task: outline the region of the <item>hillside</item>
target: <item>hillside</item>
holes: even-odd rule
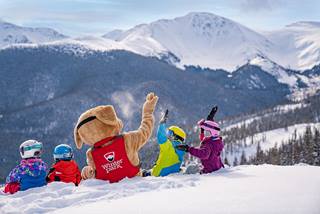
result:
[[[139,123],[141,107],[145,95],[150,91],[154,91],[160,98],[156,113],[156,122],[164,109],[169,108],[172,113],[170,123],[177,123],[186,128],[205,115],[212,105],[217,103],[221,108],[219,117],[229,116],[252,111],[254,109],[262,109],[285,101],[287,96],[290,92],[288,86],[279,83],[274,77],[255,66],[243,66],[236,71],[232,77],[228,77],[228,73],[224,71],[216,73],[210,72],[209,76],[205,73],[190,69],[183,71],[158,59],[145,57],[124,51],[102,52],[97,51],[83,52],[82,46],[75,46],[79,48],[58,46],[41,46],[37,48],[13,48],[0,51],[0,73],[2,77],[0,87],[1,92],[0,99],[0,127],[3,131],[0,138],[4,143],[0,145],[1,158],[0,162],[2,170],[0,176],[2,180],[19,158],[18,145],[29,138],[36,138],[44,143],[46,152],[43,158],[50,164],[52,160],[51,152],[55,145],[62,143],[73,144],[73,126],[82,112],[93,106],[111,104],[115,106],[121,119],[123,119],[125,125],[124,130],[136,129]],[[85,149],[76,152],[76,158],[82,166],[85,160],[84,155]],[[13,153],[6,153],[8,147]]]

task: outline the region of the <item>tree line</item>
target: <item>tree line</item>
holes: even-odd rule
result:
[[[255,156],[252,157],[247,160],[244,150],[242,153],[241,157],[239,161],[235,159],[233,164],[236,165],[252,164],[257,165],[267,163],[265,164],[282,165],[292,165],[301,163],[305,163],[311,165],[320,166],[320,129],[315,127],[313,128],[307,126],[303,134],[298,137],[296,129],[289,140],[281,142],[281,145],[276,145],[272,148],[264,152],[261,148],[260,142],[258,142]]]

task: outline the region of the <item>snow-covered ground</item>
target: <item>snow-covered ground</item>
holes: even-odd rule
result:
[[[255,155],[257,150],[257,146],[260,141],[261,150],[266,151],[272,148],[276,145],[279,147],[284,141],[288,141],[292,136],[296,129],[297,137],[301,135],[305,132],[307,126],[313,127],[320,128],[320,123],[309,123],[307,124],[298,124],[291,126],[286,127],[288,128],[281,128],[260,133],[253,135],[253,137],[248,137],[244,139],[239,139],[238,143],[242,142],[242,144],[246,144],[246,146],[242,146],[238,148],[234,147],[233,153],[225,153],[224,156],[228,158],[229,163],[233,163],[236,156],[239,161],[243,150],[245,152],[247,159]]]
[[[81,183],[79,187],[62,183],[52,183],[47,186],[29,190],[12,195],[0,195],[0,203],[1,213],[41,213],[45,212],[62,213],[182,213],[257,213],[288,213],[315,214],[320,212],[320,167],[304,165],[284,166],[261,165],[259,166],[241,166],[223,169],[215,173],[204,175],[186,175],[178,174],[160,178],[150,177],[144,178],[138,177],[113,184],[97,180],[89,180]]]

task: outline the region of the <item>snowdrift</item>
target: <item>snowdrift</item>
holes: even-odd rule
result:
[[[62,213],[160,213],[194,213],[198,212],[207,213],[312,213],[319,213],[320,207],[320,167],[304,165],[284,166],[262,165],[258,166],[241,166],[223,169],[215,173],[204,175],[184,175],[180,174],[159,178],[151,177],[143,178],[139,177],[111,185],[103,181],[95,180],[88,180],[81,183],[79,187],[62,183],[52,183],[45,187],[29,190],[12,195],[0,195],[0,201],[1,213],[41,213],[45,212]]]

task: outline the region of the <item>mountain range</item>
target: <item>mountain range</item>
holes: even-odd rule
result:
[[[16,26],[5,22],[0,23],[0,47],[6,47],[11,44],[32,43],[36,44],[51,43],[70,43],[81,44],[91,49],[100,50],[114,50],[119,49],[129,51],[146,56],[169,57],[172,63],[181,68],[190,65],[199,66],[203,68],[218,69],[223,69],[232,73],[238,67],[259,56],[266,58],[284,68],[302,71],[309,69],[318,64],[320,60],[320,22],[299,22],[288,25],[283,28],[278,30],[261,32],[255,31],[241,24],[226,18],[209,13],[189,13],[187,15],[173,19],[163,19],[147,24],[142,24],[134,27],[128,30],[115,30],[105,34],[101,37],[90,36],[77,38],[71,38],[48,28],[29,28]]]

